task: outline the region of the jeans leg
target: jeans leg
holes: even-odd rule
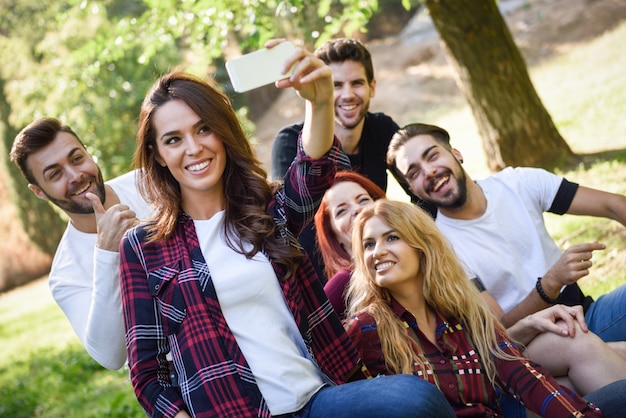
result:
[[[410,375],[395,375],[391,376],[381,376],[371,379],[362,380],[325,388],[316,394],[302,412],[294,416],[300,418],[363,418],[398,417],[451,418],[455,416],[452,409],[443,395],[437,387],[418,377]]]
[[[601,296],[594,302],[591,305],[585,314],[585,319],[590,330],[596,334],[603,340],[607,342],[616,341],[626,341],[626,285],[623,285],[610,292]]]
[[[505,418],[527,418],[526,408],[517,400],[507,393],[503,392],[500,396],[499,401],[503,414]]]
[[[624,417],[626,413],[626,379],[614,382],[603,387],[585,396],[585,399],[594,403],[601,409],[605,418],[617,418]]]

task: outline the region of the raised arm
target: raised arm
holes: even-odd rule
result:
[[[330,149],[333,143],[334,133],[334,90],[332,72],[329,66],[304,48],[298,48],[284,65],[285,74],[293,65],[293,70],[290,77],[276,82],[276,86],[280,88],[293,87],[306,102],[305,120],[302,132],[302,145],[306,154],[313,159],[317,159],[325,155]],[[274,41],[266,45],[270,47],[279,41]]]

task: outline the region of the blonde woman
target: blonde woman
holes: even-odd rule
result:
[[[420,209],[409,203],[381,199],[361,211],[354,224],[352,253],[356,267],[348,289],[349,308],[346,329],[358,348],[370,375],[415,374],[439,387],[458,416],[502,416],[497,392],[503,390],[520,400],[531,411],[542,416],[557,417],[582,416],[612,416],[606,412],[620,402],[618,392],[624,390],[625,382],[619,381],[583,399],[572,390],[560,385],[540,366],[523,357],[514,343],[509,340],[502,326],[479,296],[475,287],[469,280],[453,252],[431,218]],[[606,405],[608,410],[599,410]]]

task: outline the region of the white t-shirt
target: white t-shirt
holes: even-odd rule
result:
[[[318,368],[312,361],[292,314],[288,308],[273,268],[266,256],[260,252],[250,259],[228,247],[224,237],[224,211],[216,213],[210,220],[194,221],[202,253],[207,263],[224,317],[251,369],[260,391],[267,403],[272,416],[296,411],[304,407],[312,395],[321,388],[324,382]]]
[[[452,219],[438,213],[435,222],[451,243],[460,259],[480,278],[486,288],[495,298],[506,313],[523,300],[534,288],[537,278],[544,275],[560,257],[562,252],[548,233],[544,223],[543,213],[550,208],[563,179],[542,169],[509,167],[485,179],[477,181],[484,193],[487,200],[487,208],[484,214],[477,219],[469,220]]]
[[[119,253],[96,248],[97,240],[97,233],[82,233],[69,223],[58,245],[49,274],[49,285],[55,300],[67,317],[77,335],[90,355],[102,366],[111,369],[118,369],[125,363],[127,355],[126,350],[118,271],[119,267]],[[141,197],[135,186],[136,170],[106,182],[115,192],[121,203],[128,205],[137,215],[138,219],[146,219],[151,213],[150,207]]]

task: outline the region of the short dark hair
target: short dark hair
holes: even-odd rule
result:
[[[48,117],[43,117],[32,122],[20,131],[14,140],[10,154],[10,160],[15,163],[28,182],[36,185],[37,183],[32,172],[29,168],[27,162],[29,156],[50,144],[60,132],[65,132],[74,136],[84,148],[84,144],[72,129],[57,119]]]
[[[393,135],[388,147],[386,159],[389,166],[393,169],[395,169],[398,150],[401,147],[411,139],[419,135],[429,135],[431,136],[448,150],[451,150],[450,139],[449,133],[444,129],[438,126],[420,123],[413,123],[404,126]]]
[[[413,123],[404,126],[393,135],[388,146],[386,157],[386,161],[389,169],[404,186],[410,188],[405,179],[404,174],[399,171],[396,165],[397,156],[399,149],[411,139],[419,135],[430,135],[447,150],[451,152],[450,135],[446,130],[438,126],[420,123]],[[425,210],[430,211],[430,209]]]
[[[315,55],[327,64],[338,62],[350,61],[354,61],[362,64],[365,70],[367,80],[370,85],[374,79],[374,71],[370,52],[367,49],[361,42],[355,39],[345,38],[338,38],[327,42],[315,50]]]

